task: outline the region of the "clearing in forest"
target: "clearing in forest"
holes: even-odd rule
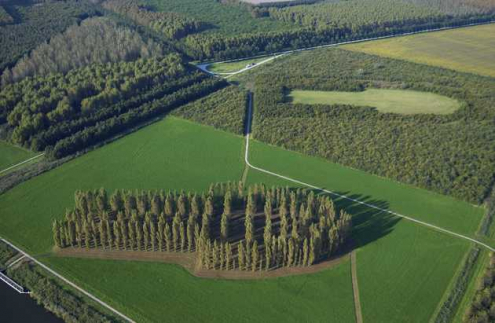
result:
[[[475,73],[486,76],[495,76],[495,31],[495,24],[486,25],[408,36],[384,40],[367,42],[349,45],[343,47],[344,49],[400,59],[457,70],[463,72]]]
[[[385,113],[414,114],[448,114],[452,113],[458,109],[460,105],[458,101],[441,95],[425,92],[406,90],[370,89],[362,92],[319,91],[299,90],[291,91],[290,96],[294,103],[311,104],[334,104],[375,107],[379,111]]]

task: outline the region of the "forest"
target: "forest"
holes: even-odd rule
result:
[[[0,26],[11,23],[15,22],[14,21],[13,19],[9,14],[4,8],[5,7],[0,6]]]
[[[489,263],[479,284],[480,284],[470,307],[464,317],[464,323],[486,323],[493,322],[495,319],[495,256],[491,255]]]
[[[23,5],[5,5],[11,12],[15,12],[16,19],[16,23],[0,26],[0,42],[2,45],[0,48],[0,72],[6,67],[14,63],[32,49],[58,34],[63,32],[70,26],[79,22],[88,17],[102,14],[94,4],[84,0],[68,0],[66,1],[51,1],[33,6]]]
[[[63,221],[53,221],[53,239],[57,247],[95,248],[157,252],[196,252],[198,268],[226,270],[273,270],[280,267],[309,266],[342,252],[348,240],[352,226],[351,216],[343,210],[337,210],[329,196],[317,195],[312,191],[282,187],[267,187],[262,184],[256,184],[245,188],[241,182],[211,184],[207,193],[199,194],[190,192],[136,191],[117,190],[109,196],[104,189],[92,191],[76,191],[75,196],[75,209],[67,212]]]
[[[185,119],[215,127],[219,129],[241,135],[244,133],[244,117],[247,104],[247,92],[236,86],[231,85],[206,97],[200,99],[183,106],[173,111],[171,114]],[[238,117],[232,118],[233,114]]]
[[[140,34],[128,28],[118,26],[117,23],[107,18],[98,17],[84,20],[80,25],[74,25],[68,28],[64,33],[52,37],[49,42],[43,43],[36,48],[27,56],[18,61],[12,69],[6,69],[1,77],[3,85],[19,81],[28,76],[45,76],[51,73],[65,73],[73,69],[96,63],[100,64],[133,61],[140,58],[160,57],[165,53],[161,45],[151,40],[145,41]]]
[[[495,137],[493,101],[495,97],[495,83],[492,79],[427,66],[336,49],[315,51],[287,57],[281,62],[276,62],[242,77],[242,82],[255,82],[254,100],[255,112],[253,127],[253,138],[272,144],[314,156],[319,156],[341,164],[448,195],[477,204],[483,202],[493,181],[495,165]],[[371,107],[366,107],[293,104],[288,97],[290,90],[351,91],[362,91],[368,88],[406,89],[440,94],[461,101],[461,108],[451,115],[422,114],[404,115],[392,113],[381,113]]]
[[[155,12],[145,6],[142,2],[134,0],[108,0],[103,3],[103,7],[107,9],[128,17],[135,22],[141,25],[147,26],[154,30],[163,34],[170,39],[179,39],[187,35],[198,32],[205,28],[205,24],[192,18],[172,12]]]
[[[210,78],[183,65],[182,59],[176,54],[171,54],[161,58],[139,59],[135,61],[101,64],[96,64],[72,70],[65,74],[51,74],[45,77],[28,77],[21,81],[4,87],[0,93],[0,121],[7,122],[11,141],[38,151],[47,148],[53,157],[59,158],[78,151],[149,119],[169,111],[174,108],[225,86],[223,81]]]

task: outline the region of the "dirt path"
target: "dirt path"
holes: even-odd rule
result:
[[[251,271],[231,270],[227,271],[223,270],[209,270],[196,268],[196,253],[153,252],[100,249],[66,248],[56,252],[54,256],[61,257],[68,257],[131,261],[159,262],[176,264],[181,266],[194,276],[204,278],[239,280],[264,279],[316,273],[330,268],[341,263],[347,259],[348,253],[344,253],[332,259],[307,267],[285,267],[267,271]]]
[[[356,252],[354,249],[351,253],[351,268],[352,280],[353,294],[355,307],[356,323],[363,323],[362,313],[361,308],[359,291],[357,273]]]

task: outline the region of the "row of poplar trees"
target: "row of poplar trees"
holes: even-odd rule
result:
[[[325,259],[341,251],[351,231],[351,216],[344,211],[338,212],[329,196],[315,195],[313,191],[256,185],[246,188],[240,183],[230,183],[211,184],[208,192],[201,194],[180,192],[148,191],[135,192],[116,190],[109,198],[104,188],[97,191],[76,191],[75,196],[75,208],[66,212],[65,220],[53,222],[53,236],[56,247],[100,248],[120,250],[178,252],[196,252],[198,267],[208,269],[268,270],[282,267],[299,266],[308,266]]]

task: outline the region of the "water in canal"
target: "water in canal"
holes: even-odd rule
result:
[[[5,323],[63,323],[63,321],[44,309],[42,306],[37,305],[36,301],[25,294],[20,294],[0,280],[0,322]]]

